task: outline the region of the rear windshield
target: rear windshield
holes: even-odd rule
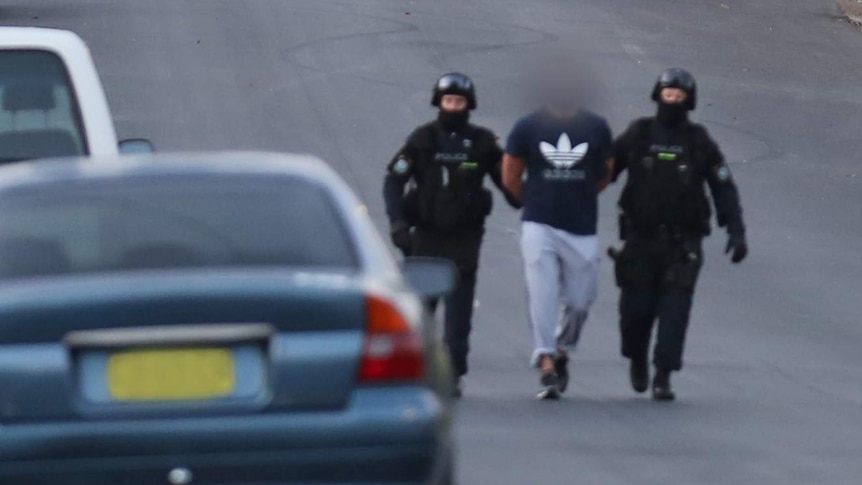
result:
[[[174,268],[253,267],[267,266],[346,269],[356,268],[357,260],[342,218],[328,191],[309,182],[291,178],[271,179],[219,178],[146,179],[123,183],[90,183],[85,186],[40,187],[37,193],[0,194],[0,279],[63,274]]]
[[[88,152],[84,142],[78,109],[65,66],[58,56],[47,51],[31,50],[0,50],[0,163],[36,158],[84,155]]]

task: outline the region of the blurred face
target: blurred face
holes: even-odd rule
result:
[[[588,79],[589,73],[586,67],[576,64],[575,60],[567,56],[556,56],[550,58],[542,68],[539,74],[537,89],[537,93],[551,114],[558,117],[567,118],[577,113],[588,90]]]
[[[684,103],[687,97],[687,93],[683,90],[678,88],[664,88],[660,94],[662,102],[666,104],[679,104]]]
[[[450,94],[446,94],[441,97],[440,107],[443,111],[452,112],[459,112],[467,110],[468,106],[468,101],[466,97],[460,95]]]

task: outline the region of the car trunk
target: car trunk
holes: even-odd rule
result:
[[[257,271],[166,271],[113,276],[109,275],[11,282],[0,286],[0,421],[7,423],[56,420],[155,418],[169,416],[198,416],[343,408],[354,385],[363,342],[365,319],[365,292],[354,276],[344,273]]]

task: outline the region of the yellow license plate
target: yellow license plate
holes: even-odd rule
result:
[[[167,401],[209,399],[230,395],[235,389],[236,379],[233,353],[229,349],[207,348],[181,349],[154,349],[121,351],[110,356],[107,365],[108,390],[113,399],[121,401]]]

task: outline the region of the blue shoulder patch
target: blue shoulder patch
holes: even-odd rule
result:
[[[409,169],[410,163],[403,157],[398,159],[392,168],[393,173],[400,175],[406,174]]]

